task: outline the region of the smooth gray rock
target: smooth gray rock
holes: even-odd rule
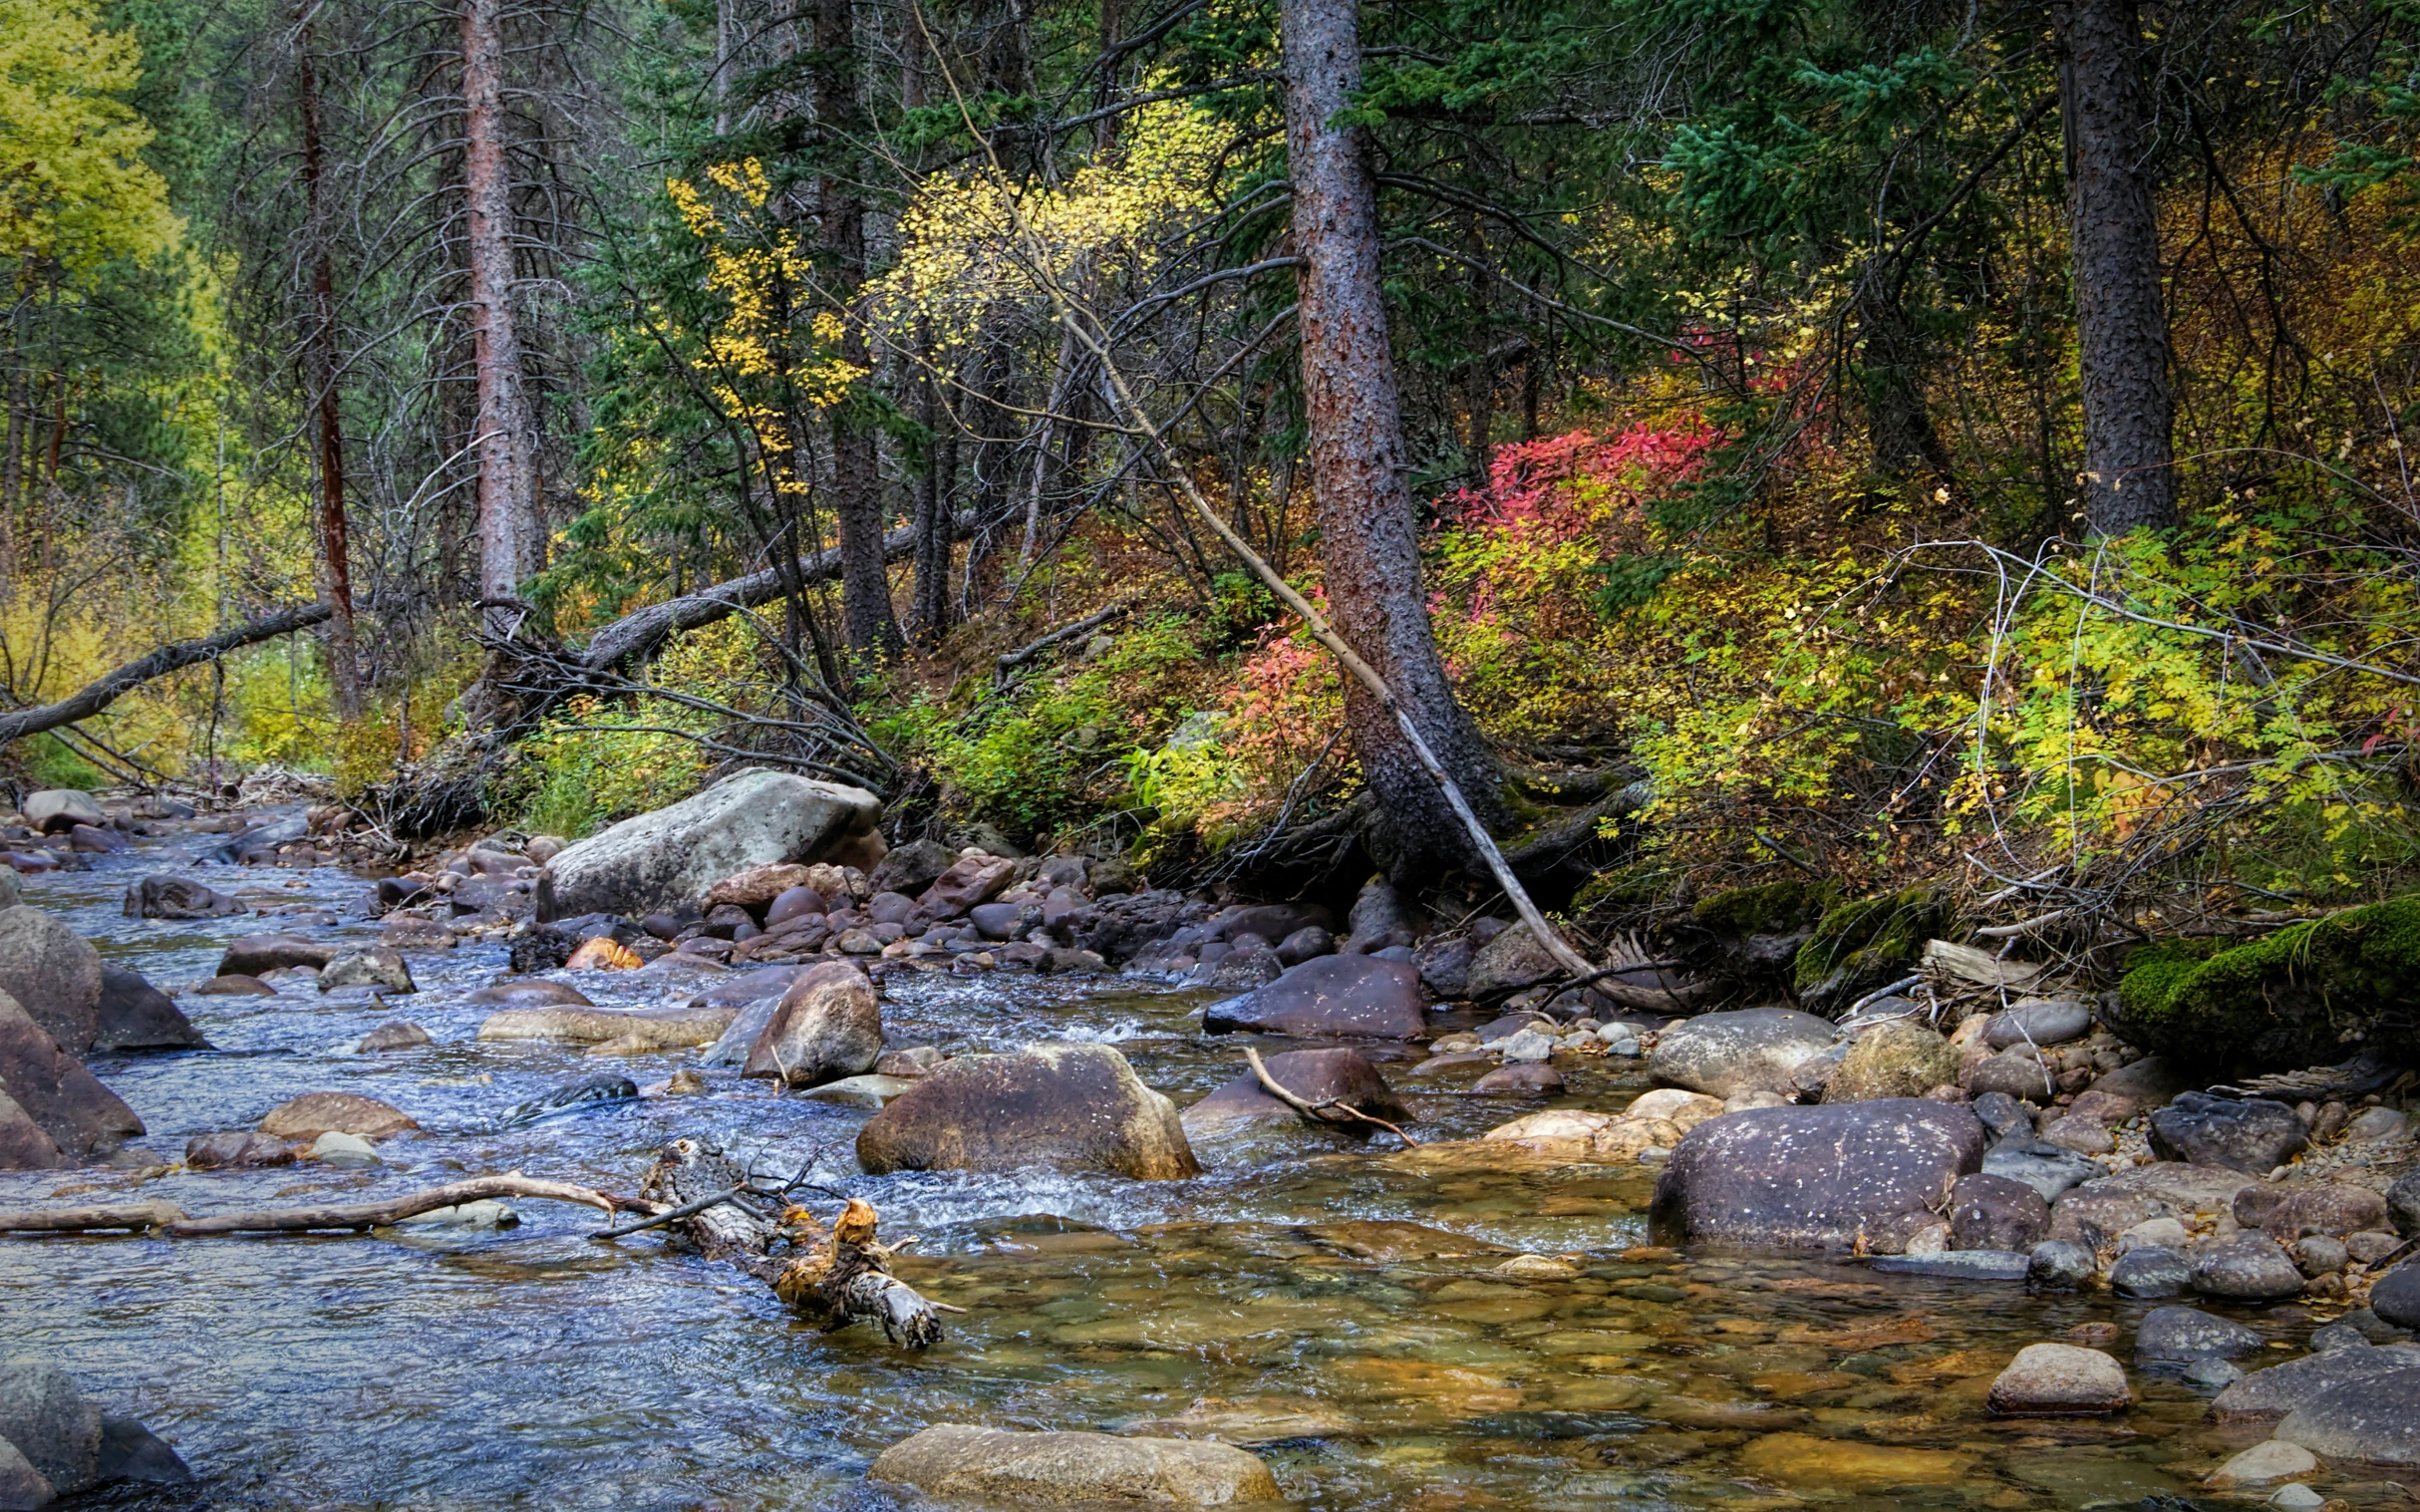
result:
[[[2036,1287],[2054,1290],[2074,1289],[2091,1278],[2097,1270],[2096,1256],[2089,1249],[2069,1241],[2047,1240],[2034,1246],[2029,1255],[2029,1281]]]
[[[1796,1089],[1794,1075],[1802,1064],[1834,1048],[1835,1027],[1818,1017],[1788,1009],[1761,1008],[1700,1015],[1664,1029],[1649,1058],[1648,1070],[1658,1081],[1724,1098],[1743,1091],[1764,1090],[1788,1095]]]
[[[2261,1351],[2266,1343],[2261,1334],[2243,1325],[2190,1307],[2174,1306],[2153,1309],[2137,1326],[2135,1352],[2138,1361],[2187,1362],[2211,1359],[2234,1359]]]
[[[2420,1364],[2381,1372],[2366,1379],[2327,1386],[2302,1400],[2278,1423],[2273,1436],[2332,1460],[2391,1465],[2420,1465]]]
[[[2003,1141],[1986,1152],[1981,1168],[1984,1173],[2006,1177],[2029,1185],[2048,1202],[2055,1203],[2064,1193],[2102,1176],[2106,1168],[2077,1153],[2017,1136]]]
[[[2308,1133],[2289,1105],[2265,1099],[2234,1099],[2187,1091],[2150,1116],[2151,1149],[2163,1159],[2228,1168],[2263,1177],[2308,1146]]]
[[[1480,1000],[1495,999],[1565,975],[1565,969],[1532,934],[1526,924],[1516,924],[1502,931],[1475,952],[1467,971],[1466,990],[1469,997]]]
[[[2083,1037],[2091,1029],[2092,1013],[2088,1004],[2072,1000],[2038,1000],[2019,1004],[1993,1016],[1985,1032],[1985,1044],[1996,1052],[2027,1043],[2043,1047],[2059,1045]]]
[[[60,1495],[72,1495],[96,1484],[102,1429],[102,1409],[87,1400],[67,1373],[47,1360],[23,1357],[0,1362],[0,1437],[10,1441]]]
[[[2205,1248],[2196,1256],[2193,1269],[2193,1287],[2201,1295],[2235,1301],[2276,1301],[2300,1295],[2305,1281],[2300,1271],[2281,1247],[2266,1237],[2250,1236]]]
[[[2279,1418],[2322,1391],[2346,1383],[2367,1381],[2383,1374],[2420,1368],[2420,1349],[2405,1344],[2348,1349],[2310,1355],[2249,1372],[2212,1402],[2211,1414],[2220,1423]]]
[[[2109,1286],[2118,1296],[2141,1300],[2158,1300],[2181,1295],[2193,1285],[2194,1269],[2191,1259],[2179,1251],[2156,1246],[2143,1246],[2129,1251],[2118,1259],[2109,1272]]]
[[[2379,1277],[2373,1285],[2370,1296],[2370,1310],[2383,1322],[2400,1329],[2420,1329],[2420,1265],[2406,1261]]]
[[[2219,1359],[2206,1359],[2190,1362],[2180,1373],[2180,1379],[2200,1390],[2220,1391],[2243,1377],[2245,1373],[2242,1368],[2227,1361]]]
[[[2385,1195],[2390,1217],[2396,1232],[2406,1239],[2420,1237],[2420,1168],[2402,1175],[2389,1186]]]
[[[1847,1248],[1862,1238],[1873,1251],[1897,1253],[1916,1232],[1937,1222],[1943,1193],[1980,1164],[1983,1128],[1964,1106],[1908,1097],[1851,1103],[1749,1109],[1700,1122],[1685,1133],[1658,1179],[1650,1222],[1662,1242],[1706,1242],[1788,1248]]]
[[[1366,956],[1327,955],[1304,962],[1241,997],[1209,1006],[1204,1013],[1204,1029],[1211,1033],[1242,1031],[1316,1038],[1413,1039],[1425,1031],[1426,1022],[1417,969],[1409,964]]]
[[[322,969],[318,979],[319,988],[323,993],[342,987],[371,986],[406,994],[418,992],[404,957],[391,946],[375,945],[333,957]]]
[[[2343,1349],[2368,1347],[2369,1341],[2358,1329],[2339,1323],[2322,1327],[2314,1331],[2309,1340],[2309,1349],[2314,1353],[2327,1353]]]
[[[6,993],[70,1056],[81,1057],[91,1050],[98,1025],[98,1010],[102,987],[101,959],[93,946],[43,909],[21,905],[0,910],[0,993]]]
[[[106,813],[88,793],[73,789],[42,789],[28,795],[20,809],[28,825],[39,832],[49,834],[64,833],[78,824],[101,826],[108,822]]]
[[[129,886],[122,902],[126,917],[172,920],[191,920],[243,914],[244,905],[196,880],[169,875],[148,876]]]
[[[1870,1260],[1870,1268],[1880,1273],[1983,1281],[2027,1281],[2031,1268],[2030,1256],[2022,1252],[1993,1250],[1958,1250],[1925,1255],[1880,1256]]]
[[[760,768],[736,774],[681,802],[622,821],[561,851],[542,869],[535,892],[539,919],[552,919],[602,911],[634,917],[702,895],[717,882],[756,866],[873,856],[881,801],[865,789]]]
[[[1053,1505],[1140,1504],[1185,1507],[1277,1502],[1281,1493],[1267,1466],[1250,1452],[1215,1441],[1118,1436],[1089,1432],[1016,1432],[942,1422],[886,1449],[866,1471],[869,1481],[909,1483],[927,1494],[955,1503],[972,1498],[988,1504]]]
[[[1974,1096],[1998,1093],[2035,1104],[2047,1104],[2053,1097],[2056,1073],[2047,1071],[2035,1048],[2021,1044],[1991,1056],[1976,1064],[1966,1079],[1967,1090]]]
[[[1950,1214],[1953,1247],[1958,1250],[2029,1251],[2046,1236],[2050,1220],[2049,1206],[2034,1187],[2013,1178],[1980,1172],[1961,1178],[1952,1194]]]
[[[102,1419],[102,1431],[96,1473],[102,1483],[125,1481],[180,1485],[196,1478],[174,1450],[136,1419],[105,1414]]]

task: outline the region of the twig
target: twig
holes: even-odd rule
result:
[[[1274,1078],[1254,1049],[1246,1047],[1244,1054],[1261,1085],[1274,1096],[1312,1121],[1332,1126],[1341,1122],[1360,1121],[1378,1125],[1395,1134],[1408,1147],[1418,1147],[1418,1141],[1394,1123],[1367,1113],[1341,1099],[1332,1099],[1315,1104],[1286,1088]],[[1330,1115],[1332,1110],[1349,1116],[1343,1120]]]
[[[0,1232],[71,1232],[92,1229],[155,1229],[172,1238],[218,1237],[237,1234],[371,1229],[442,1208],[503,1197],[571,1202],[600,1208],[611,1214],[623,1211],[653,1211],[655,1203],[573,1184],[525,1177],[517,1173],[473,1178],[378,1202],[243,1211],[191,1219],[166,1203],[115,1207],[0,1213]]]
[[[628,1226],[595,1232],[588,1237],[596,1241],[613,1240],[654,1228],[691,1216],[756,1190],[744,1183],[665,1211]]]
[[[1090,615],[1055,629],[1022,647],[999,657],[996,663],[995,690],[1005,689],[1010,681],[1010,674],[1047,650],[1082,635],[1126,613],[1132,606],[1130,601],[1119,600]]]

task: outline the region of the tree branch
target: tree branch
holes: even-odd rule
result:
[[[333,611],[327,602],[318,602],[281,610],[203,639],[168,644],[116,669],[61,701],[0,715],[0,745],[90,718],[141,684],[192,665],[211,661],[231,651],[306,629],[326,621]]]

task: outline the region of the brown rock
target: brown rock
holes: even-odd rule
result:
[[[375,1140],[420,1127],[416,1121],[388,1103],[352,1093],[325,1091],[302,1094],[276,1106],[257,1125],[261,1133],[291,1140],[315,1138],[318,1134],[333,1131]]]
[[[241,936],[228,944],[217,969],[217,976],[256,976],[269,971],[296,966],[323,967],[337,954],[337,946],[283,934]]]
[[[1267,1466],[1252,1454],[1226,1444],[1195,1440],[1122,1437],[1090,1432],[1011,1432],[943,1422],[885,1450],[866,1472],[869,1480],[911,1484],[932,1496],[955,1500],[970,1498],[1026,1505],[1093,1505],[1104,1503],[1198,1506],[1277,1502],[1282,1495]]]
[[[102,990],[102,964],[94,947],[45,910],[23,905],[0,909],[0,993],[6,993],[70,1056],[80,1057],[90,1052],[98,1026],[98,1011]]]
[[[1412,1116],[1369,1060],[1349,1048],[1287,1052],[1263,1058],[1270,1074],[1289,1091],[1316,1104],[1338,1099],[1371,1115],[1400,1123]],[[1256,1076],[1248,1071],[1216,1089],[1184,1111],[1181,1119],[1188,1137],[1205,1137],[1242,1124],[1260,1122],[1294,1123],[1302,1115],[1263,1088]],[[1338,1125],[1338,1131],[1363,1137],[1378,1131],[1375,1124]]]
[[[25,1119],[49,1137],[68,1161],[114,1152],[127,1138],[146,1132],[140,1117],[69,1055],[10,997],[0,993],[0,1087]],[[7,1142],[43,1169],[57,1162],[42,1160],[39,1145],[20,1128]]]
[[[992,899],[1015,879],[1016,863],[1010,859],[983,855],[962,857],[937,878],[916,902],[933,919],[955,918]]]
[[[749,868],[714,884],[700,901],[700,907],[709,913],[718,906],[735,905],[760,914],[785,890],[807,886],[808,866],[795,863],[772,863]]]
[[[229,1131],[197,1134],[185,1146],[184,1160],[189,1169],[198,1170],[290,1165],[295,1161],[295,1148],[285,1140],[255,1131]]]
[[[785,990],[748,1054],[742,1072],[745,1077],[781,1078],[790,1086],[810,1086],[869,1071],[880,1058],[882,1033],[879,1002],[865,975],[849,962],[833,962],[801,972]]]
[[[1121,1054],[1105,1046],[1046,1043],[1013,1054],[960,1057],[937,1067],[884,1107],[861,1128],[856,1145],[859,1162],[869,1174],[932,1169],[1016,1170],[1035,1166],[1107,1171],[1140,1179],[1183,1179],[1200,1172],[1173,1104],[1139,1080]]]
[[[1992,1382],[1986,1401],[1991,1413],[2009,1416],[2104,1415],[2124,1410],[2133,1401],[2123,1366],[2113,1358],[2098,1351],[2063,1344],[2038,1344],[2026,1347]]]
[[[1890,1097],[1919,1097],[1936,1085],[1956,1080],[1960,1058],[1947,1039],[1920,1024],[1909,1021],[1884,1023],[1859,1034],[1823,1087],[1824,1102],[1849,1102]]]

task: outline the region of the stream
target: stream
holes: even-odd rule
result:
[[[706,1094],[646,1099],[494,1133],[483,1122],[546,1090],[609,1069],[659,1082],[693,1053],[600,1061],[573,1048],[476,1042],[487,1008],[460,1001],[505,971],[500,943],[408,953],[420,993],[388,999],[288,982],[276,998],[180,997],[215,1051],[91,1060],[151,1131],[128,1148],[164,1176],[123,1168],[0,1174],[0,1204],[163,1198],[191,1212],[371,1196],[506,1169],[631,1191],[663,1142],[692,1133],[876,1204],[886,1239],[922,1235],[899,1273],[933,1298],[969,1309],[927,1355],[901,1353],[866,1326],[827,1337],[793,1322],[764,1288],[646,1236],[597,1244],[600,1213],[550,1202],[515,1203],[519,1227],[177,1242],[120,1237],[0,1239],[0,1339],[57,1361],[111,1410],[141,1417],[205,1478],[201,1490],[101,1492],[109,1506],[691,1508],[895,1508],[925,1503],[861,1477],[880,1449],[934,1422],[1108,1430],[1181,1415],[1251,1441],[1299,1507],[1317,1509],[1850,1507],[2064,1509],[2181,1493],[2266,1428],[2204,1422],[2207,1396],[2173,1377],[2132,1370],[2138,1405],[2114,1420],[1990,1420],[1984,1388],[2018,1347],[2109,1324],[2121,1360],[2149,1303],[1875,1274],[1845,1259],[1644,1252],[1648,1168],[1489,1169],[1306,1128],[1198,1151],[1209,1174],[1172,1184],[1041,1173],[859,1175],[850,1145],[867,1113],[711,1072]],[[209,977],[226,938],[273,929],[372,941],[359,876],[190,865],[218,836],[180,835],[25,883],[26,896],[164,988]],[[1111,1043],[1180,1107],[1243,1070],[1240,1039],[1198,1034],[1202,994],[1103,980],[901,973],[885,991],[887,1041],[969,1054],[1059,1038]],[[190,1134],[251,1127],[277,1101],[320,1088],[360,1092],[401,1106],[426,1132],[382,1145],[383,1167],[187,1172],[175,1164]],[[1419,1091],[1412,1048],[1361,1046],[1408,1098],[1422,1138],[1467,1137],[1543,1105],[1615,1108],[1645,1087],[1634,1061],[1590,1062],[1552,1102]],[[139,922],[119,911],[128,881],[175,870],[292,917]],[[562,974],[604,1007],[661,1007],[712,981],[650,972]],[[2300,1306],[2227,1310],[2271,1338],[2271,1361],[2299,1354],[2314,1322]],[[334,1048],[397,1017],[422,1024],[439,1043],[410,1052],[347,1058]],[[1511,1280],[1491,1270],[1523,1250],[1572,1259],[1566,1280]],[[2382,1484],[2332,1489],[2359,1504],[2404,1505]]]

